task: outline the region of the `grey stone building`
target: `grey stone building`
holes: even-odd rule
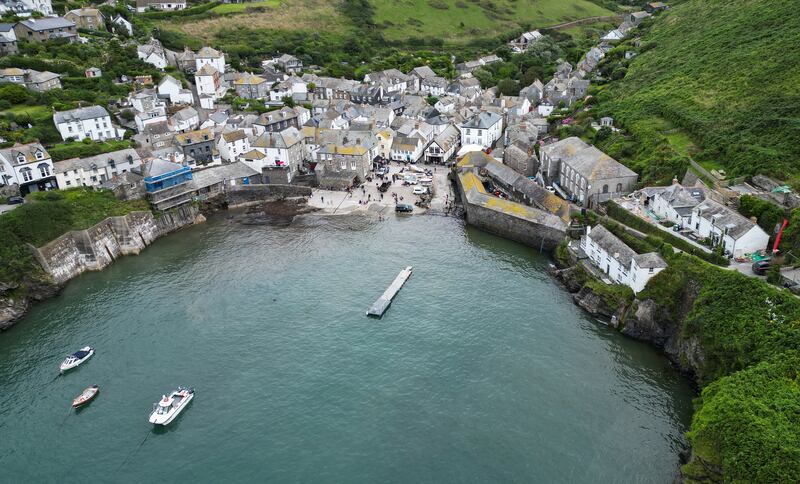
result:
[[[587,144],[577,137],[571,137],[540,148],[543,174],[548,182],[562,190],[577,203],[586,206],[591,206],[630,193],[634,189],[639,176],[634,172],[595,147]]]

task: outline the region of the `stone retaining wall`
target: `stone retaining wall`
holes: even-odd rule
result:
[[[171,210],[156,217],[150,212],[133,212],[123,216],[107,218],[89,229],[69,232],[39,248],[32,247],[32,251],[42,267],[52,278],[55,283],[59,285],[87,270],[101,270],[122,255],[137,254],[159,237],[202,220],[197,207],[189,205]]]
[[[304,197],[311,196],[312,191],[311,187],[292,185],[268,184],[252,184],[250,185],[240,185],[228,188],[226,193],[229,207],[245,206],[251,204],[269,200],[294,197]]]

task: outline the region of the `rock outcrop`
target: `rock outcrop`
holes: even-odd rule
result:
[[[610,306],[603,297],[592,290],[591,286],[586,285],[587,274],[577,266],[570,266],[563,269],[553,269],[552,274],[563,283],[565,287],[572,295],[573,302],[593,316],[606,320],[610,326],[617,328],[620,332],[630,337],[648,342],[664,351],[665,355],[682,371],[692,376],[699,375],[703,370],[705,359],[702,346],[696,336],[687,336],[682,331],[684,319],[691,310],[700,288],[690,283],[685,288],[676,310],[660,306],[651,299],[635,299],[628,305],[615,308]]]

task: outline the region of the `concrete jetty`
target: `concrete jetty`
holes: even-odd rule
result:
[[[366,313],[368,316],[381,317],[389,307],[393,299],[400,290],[411,275],[412,273],[412,266],[408,266],[399,273],[394,280],[386,290],[373,304]]]

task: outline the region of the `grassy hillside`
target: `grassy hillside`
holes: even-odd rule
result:
[[[523,26],[542,27],[587,17],[611,15],[612,12],[587,0],[386,0],[369,0],[375,10],[374,21],[387,40],[401,40],[411,36],[426,38],[436,37],[444,39],[447,43],[466,43],[476,38],[487,37],[495,37],[500,29],[516,30]]]
[[[800,299],[760,280],[706,264],[693,257],[676,254],[669,258],[669,267],[654,277],[638,298],[651,299],[672,312],[675,321],[681,321],[680,339],[697,339],[704,355],[697,373],[697,381],[703,388],[688,435],[693,449],[693,460],[683,468],[688,482],[800,482],[800,418],[798,398],[798,356],[796,351],[800,346]],[[687,315],[680,316],[688,294],[697,289],[698,293]]]
[[[725,168],[729,175],[745,175],[760,172],[797,179],[800,173],[800,88],[800,16],[794,3],[769,0],[688,0],[644,25],[641,47],[625,44],[607,59],[605,73],[622,80],[613,82],[598,92],[600,111],[612,114],[636,139],[637,144],[617,137],[607,140],[604,147],[645,174],[645,179],[666,181],[680,168],[685,168],[685,156],[691,156],[709,168]],[[628,49],[638,51],[640,55],[626,62],[621,54]]]
[[[195,49],[206,43],[225,51],[236,68],[256,68],[263,57],[280,52],[288,52],[297,55],[306,63],[325,67],[331,76],[357,77],[361,71],[386,67],[387,59],[419,56],[416,64],[434,61],[431,54],[448,58],[452,54],[459,61],[496,49],[523,29],[551,25],[571,20],[613,14],[609,8],[617,5],[614,0],[595,1],[591,0],[338,0],[331,2],[320,0],[269,0],[246,4],[233,5],[199,6],[176,13],[151,13],[133,18],[139,30],[146,33],[156,28],[156,35],[168,48],[181,49],[185,46]]]

